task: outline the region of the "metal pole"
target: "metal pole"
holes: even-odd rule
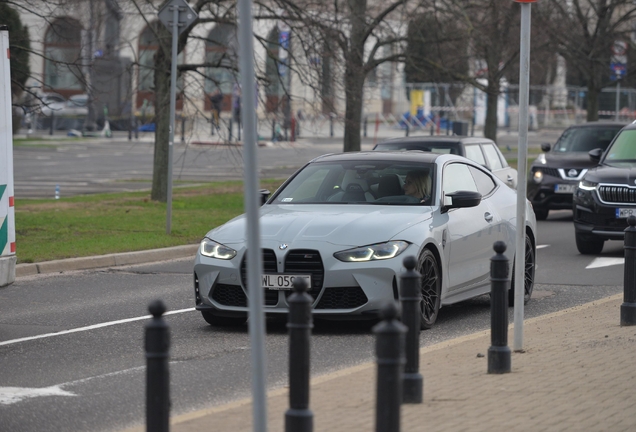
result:
[[[615,108],[615,121],[619,122],[619,117],[620,97],[620,79],[617,79],[616,97]]]
[[[172,170],[173,156],[174,138],[175,120],[176,98],[177,49],[179,17],[179,6],[173,6],[172,38],[171,67],[170,107],[169,147],[168,150],[168,168],[167,191],[166,233],[170,235],[171,231],[172,196]]]
[[[310,348],[311,330],[313,326],[311,309],[312,297],[307,293],[308,287],[305,279],[295,279],[293,286],[293,292],[289,297],[287,301],[289,305],[289,320],[287,326],[289,330],[289,399],[290,407],[285,414],[285,432],[313,432],[313,414],[309,407],[310,379]]]
[[[145,349],[147,362],[146,381],[146,431],[151,432],[169,432],[169,414],[170,408],[169,385],[169,328],[162,316],[167,309],[161,300],[156,300],[151,303],[148,308],[153,317],[151,321],[145,326]]]
[[[372,328],[376,338],[377,381],[376,386],[376,432],[400,432],[400,408],[402,400],[402,375],[405,361],[404,356],[404,336],[407,331],[406,327],[396,319],[398,315],[398,308],[395,302],[391,301],[380,310],[381,322]]]
[[[527,186],[525,181],[527,173],[528,118],[529,80],[530,54],[531,3],[521,3],[520,64],[519,105],[519,133],[518,156],[518,178],[522,180],[517,183],[516,228],[515,268],[514,307],[514,351],[523,351],[524,286],[525,282],[524,272],[525,266],[525,235]]]
[[[407,326],[408,330],[406,335],[405,344],[406,363],[403,375],[403,403],[422,403],[423,395],[423,378],[419,371],[419,359],[421,320],[421,303],[422,299],[421,288],[421,275],[415,268],[417,261],[414,256],[408,256],[403,260],[403,264],[406,270],[401,276],[400,281],[400,296],[402,307],[402,323]]]
[[[491,267],[490,271],[491,289],[490,301],[491,307],[491,345],[488,351],[488,374],[494,374],[509,373],[511,370],[511,354],[508,344],[508,294],[510,278],[508,276],[508,260],[503,254],[506,249],[506,244],[502,241],[498,241],[493,245],[496,255],[491,258]]]
[[[255,106],[251,102],[255,100],[255,76],[253,59],[252,0],[238,0],[239,18],[239,44],[241,48],[240,69],[244,107],[241,112],[244,129],[244,177],[245,192],[244,199],[247,221],[247,261],[248,265],[247,284],[249,292],[249,328],[251,345],[253,430],[263,432],[267,431],[267,423],[265,371],[264,328],[263,298],[264,294],[261,286],[262,262],[260,243],[258,177],[257,154],[256,117]]]
[[[620,322],[621,326],[627,326],[636,325],[636,216],[630,215],[627,220],[629,226],[625,229],[624,250],[625,259],[624,268],[624,301],[621,306],[620,311]]]

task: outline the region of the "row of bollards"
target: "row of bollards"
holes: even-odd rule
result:
[[[377,381],[376,386],[376,432],[400,432],[400,408],[402,403],[423,403],[423,378],[419,371],[419,344],[422,294],[421,289],[421,276],[415,269],[417,262],[416,257],[408,256],[403,262],[406,271],[400,276],[400,289],[401,309],[394,300],[383,306],[380,312],[381,322],[372,328],[376,338]],[[313,414],[309,407],[310,379],[310,344],[312,324],[312,297],[308,295],[305,279],[294,280],[293,293],[288,297],[289,309],[288,331],[289,335],[289,408],[285,414],[285,432],[313,432]],[[145,345],[147,364],[146,391],[146,417],[147,431],[160,432],[169,431],[169,329],[162,316],[166,310],[165,304],[158,300],[149,305],[149,310],[153,317],[146,326]],[[488,374],[503,374],[511,371],[511,351],[507,345],[508,333],[508,293],[510,285],[509,262],[504,254],[506,247],[505,242],[497,241],[493,247],[496,254],[491,259],[491,345],[488,351]],[[628,217],[628,226],[625,231],[624,301],[620,309],[621,326],[636,325],[636,215]]]

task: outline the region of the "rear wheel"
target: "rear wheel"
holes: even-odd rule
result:
[[[535,251],[530,237],[526,233],[525,240],[525,255],[524,278],[524,304],[527,304],[530,300],[532,295],[534,283],[536,257],[535,256]],[[509,306],[514,306],[514,300],[515,280],[514,275],[515,261],[513,261],[511,282],[511,286],[509,290],[508,297]]]
[[[604,244],[604,240],[593,238],[577,232],[575,234],[576,245],[578,250],[581,254],[601,254]]]
[[[549,209],[536,209],[535,207],[534,212],[537,220],[546,220],[549,213]]]
[[[421,329],[430,329],[436,321],[440,307],[441,285],[441,280],[439,266],[434,254],[430,250],[425,249],[418,259],[418,270],[421,275],[421,290],[422,294],[421,311]]]
[[[214,315],[207,311],[200,311],[203,317],[207,323],[213,326],[227,327],[234,326],[241,326],[246,322],[247,318],[245,317],[223,317]]]

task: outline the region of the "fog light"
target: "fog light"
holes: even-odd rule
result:
[[[539,170],[536,170],[533,175],[533,179],[535,183],[541,183],[543,179],[543,172]]]

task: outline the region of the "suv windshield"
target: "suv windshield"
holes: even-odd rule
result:
[[[606,149],[616,134],[620,131],[621,127],[609,127],[594,127],[572,128],[565,130],[555,145],[553,151],[558,153],[561,152],[586,152],[598,148]]]
[[[604,162],[608,163],[615,162],[626,162],[624,161],[636,162],[636,130],[624,130],[619,134],[614,142],[607,152]]]

